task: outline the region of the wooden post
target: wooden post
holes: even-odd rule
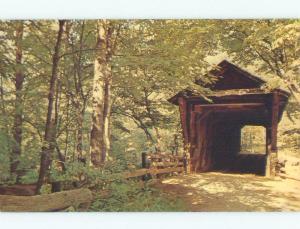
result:
[[[265,130],[266,134],[265,133],[266,139],[265,138],[266,142],[266,145],[265,152],[267,156],[269,152],[269,148],[271,143],[271,127],[269,126],[265,126]]]
[[[61,189],[61,182],[59,181],[54,181],[56,182],[52,182],[51,185],[51,191],[52,193],[57,192],[63,191]]]
[[[195,111],[191,111],[190,126],[190,136],[189,141],[190,139],[191,148],[195,147],[195,125],[196,117],[197,113]]]
[[[147,168],[147,153],[146,152],[142,152],[142,168]]]
[[[196,114],[199,114],[194,111],[191,111],[190,126],[189,131],[190,129],[189,146],[190,147],[186,148],[186,152],[185,155],[189,154],[189,158],[193,157],[193,154],[196,147],[196,139],[195,141],[196,133],[196,120],[198,115]]]
[[[142,168],[149,168],[149,163],[147,161],[147,154],[146,152],[142,152]],[[146,174],[142,176],[142,180],[145,181],[149,179],[149,176]]]
[[[184,168],[184,172],[187,174],[190,173],[190,169],[191,171],[190,166],[190,159],[189,154],[184,154],[183,164]]]
[[[266,176],[270,176],[272,177],[276,175],[276,171],[275,169],[278,155],[277,154],[277,136],[279,116],[279,96],[277,91],[276,91],[274,92],[273,93],[272,99],[271,120],[271,125],[266,127],[266,140],[267,150],[266,171]]]
[[[191,120],[189,124],[189,120],[188,107],[187,101],[183,98],[181,97],[178,99],[179,105],[180,116],[181,120],[181,124],[183,132],[184,144],[185,154],[185,158],[187,158],[186,165],[186,172],[190,173],[190,163],[191,153],[194,149],[195,145],[189,145],[194,143],[190,140],[193,139],[195,134],[195,125],[196,113],[191,111]],[[190,129],[190,134],[189,132]]]
[[[179,105],[179,109],[180,113],[181,123],[183,131],[184,142],[185,148],[188,145],[189,141],[188,131],[187,120],[187,103],[185,99],[181,97],[178,99]]]
[[[279,105],[279,96],[277,91],[276,90],[273,94],[272,112],[272,124],[271,141],[271,150],[277,154],[277,133],[278,129]]]
[[[271,126],[267,126],[265,127],[266,131],[266,163],[265,172],[265,176],[270,177],[271,175],[271,167],[270,162],[271,146]]]

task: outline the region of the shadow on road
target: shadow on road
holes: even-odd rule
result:
[[[157,186],[166,193],[181,199],[186,203],[187,211],[273,211],[300,211],[300,182],[288,179],[282,179],[277,177],[273,179],[249,174],[229,174],[217,172],[183,175],[164,179]]]

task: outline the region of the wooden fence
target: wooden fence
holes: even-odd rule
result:
[[[147,178],[163,174],[171,174],[176,172],[179,173],[188,172],[189,170],[189,162],[187,157],[183,156],[176,156],[171,154],[157,153],[149,153],[143,152],[142,155],[142,169],[135,170],[134,172],[127,172],[123,173],[124,178],[129,178],[140,177]]]
[[[60,182],[52,182],[52,191],[56,193],[40,195],[34,195],[36,184],[26,185],[16,185],[4,187],[0,187],[0,211],[58,211],[73,205],[86,205],[86,209],[92,200],[92,193],[88,188],[70,190],[68,191],[61,191],[61,187]],[[147,179],[164,174],[168,174],[188,172],[188,159],[184,156],[175,156],[170,154],[158,153],[142,153],[142,168],[131,172],[124,172],[120,174],[124,179],[135,178],[140,178]]]
[[[180,168],[184,171],[187,172],[188,161],[187,157],[183,156],[178,156],[170,154],[158,153],[149,153],[143,152],[142,155],[142,166],[143,168],[156,169],[164,169],[169,168],[171,172],[173,167],[174,168]]]

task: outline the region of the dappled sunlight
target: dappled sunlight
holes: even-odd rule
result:
[[[278,177],[273,178],[269,178],[247,174],[230,174],[212,172],[207,173],[184,175],[165,179],[160,183],[160,188],[171,195],[177,195],[184,200],[191,207],[187,207],[192,211],[300,211],[300,195],[299,191],[300,187],[300,182],[288,179],[282,179]]]
[[[273,206],[281,209],[284,211],[299,211],[300,209],[300,195],[299,191],[300,187],[300,182],[289,179],[275,179],[277,180],[262,182],[258,182],[258,184],[262,184],[265,188],[269,190],[269,196],[271,197],[266,203]]]
[[[213,182],[213,183],[205,185],[200,188],[204,189],[207,192],[211,194],[223,193],[227,193],[234,192],[234,188],[232,187],[228,187],[228,184],[225,184],[221,182]]]
[[[181,180],[177,178],[177,179],[172,178],[167,180],[166,180],[162,183],[171,184],[179,184]]]

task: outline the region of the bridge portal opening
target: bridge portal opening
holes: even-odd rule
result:
[[[266,153],[266,131],[265,127],[261,126],[255,126],[247,125],[241,128],[241,147],[240,154],[263,155],[267,154]]]
[[[241,129],[241,133],[240,150],[236,156],[233,164],[233,168],[232,168],[234,172],[249,173],[253,173],[259,175],[265,175],[265,169],[267,156],[266,147],[266,128],[262,126],[245,125]]]

